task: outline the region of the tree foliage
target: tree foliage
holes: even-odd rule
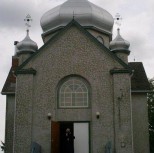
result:
[[[1,144],[0,148],[1,146],[1,151],[5,151],[5,143],[1,141],[2,146]]]
[[[153,92],[149,92],[148,95],[148,108],[149,122],[149,132],[150,138],[149,136],[150,142],[150,152],[153,153],[154,153],[154,79],[151,79],[149,80],[151,88]]]

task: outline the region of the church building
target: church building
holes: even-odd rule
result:
[[[27,30],[27,36],[20,42],[15,41],[16,52],[12,59],[12,65],[1,94],[6,95],[6,123],[5,142],[6,144],[5,153],[149,153],[148,115],[147,108],[147,93],[150,89],[147,77],[142,62],[128,62],[128,57],[131,52],[129,49],[130,43],[123,39],[118,28],[116,38],[112,40],[112,32],[114,23],[114,19],[110,13],[87,0],[67,0],[66,2],[50,10],[43,15],[40,22],[43,31],[42,38],[44,43],[42,47],[38,48],[37,44],[30,38],[29,30]]]

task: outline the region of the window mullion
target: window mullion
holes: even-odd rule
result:
[[[71,107],[88,107],[89,96],[88,95],[88,89],[85,83],[80,79],[74,78],[70,78],[70,79],[63,83],[59,91],[59,106],[62,107],[66,107],[64,108]]]

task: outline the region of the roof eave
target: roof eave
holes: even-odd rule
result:
[[[131,90],[132,93],[153,93],[154,91],[150,90]]]
[[[2,95],[15,95],[15,92],[1,92]]]

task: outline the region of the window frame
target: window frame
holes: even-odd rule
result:
[[[90,107],[90,86],[88,81],[82,77],[80,76],[70,76],[68,77],[67,77],[61,80],[58,86],[57,95],[57,105],[58,109],[86,109]],[[70,80],[73,80],[74,79],[78,80],[84,84],[84,88],[85,86],[87,90],[87,106],[71,106],[73,105],[69,106],[61,106],[60,103],[60,91],[64,84]]]

